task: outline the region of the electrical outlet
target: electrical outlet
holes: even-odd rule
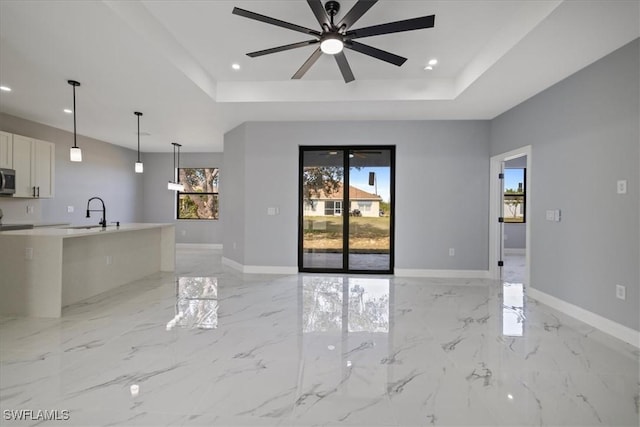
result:
[[[33,258],[33,249],[34,248],[29,247],[25,248],[25,259],[28,260],[32,260]]]
[[[67,206],[67,213],[74,213],[74,206]]]
[[[111,255],[107,255],[106,258],[106,265],[112,265],[112,257]]]
[[[453,248],[449,248],[449,256],[455,256],[455,249]]]
[[[616,296],[618,299],[625,300],[626,298],[626,287],[621,285],[616,285]]]
[[[627,181],[625,180],[618,180],[617,183],[617,194],[626,194],[627,192]]]
[[[29,214],[33,214],[34,212],[34,206],[32,205],[28,205],[26,209],[28,215]]]

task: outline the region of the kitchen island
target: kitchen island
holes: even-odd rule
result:
[[[159,271],[175,271],[175,226],[170,224],[130,223],[105,227],[93,226],[46,228],[0,232],[0,315],[17,315],[37,317],[62,317],[62,307],[78,302]]]

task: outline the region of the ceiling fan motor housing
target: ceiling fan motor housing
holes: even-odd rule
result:
[[[325,3],[325,9],[328,15],[333,18],[339,12],[340,6],[339,2],[334,0],[330,0]]]

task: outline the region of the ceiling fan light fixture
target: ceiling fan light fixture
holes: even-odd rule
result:
[[[322,37],[320,47],[323,53],[333,55],[340,53],[344,49],[344,44],[343,39],[341,35],[337,33],[328,33]]]

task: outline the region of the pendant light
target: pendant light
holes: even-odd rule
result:
[[[137,117],[138,126],[138,130],[137,132],[138,138],[137,143],[138,141],[137,152],[137,161],[135,164],[135,172],[138,173],[143,173],[143,164],[140,159],[140,118],[143,114],[140,112],[134,112],[134,113]]]
[[[176,176],[176,147],[177,149],[178,169],[179,167],[179,162],[180,150],[181,144],[173,142],[175,143],[172,143],[173,147],[173,153],[174,169],[173,167],[174,174],[174,178],[178,181],[169,181],[168,186],[168,190],[179,191],[184,191],[184,185],[179,183],[179,176]]]
[[[82,162],[82,154],[81,150],[77,145],[76,119],[76,109],[75,88],[81,84],[74,80],[68,80],[68,84],[70,84],[73,88],[73,108],[74,130],[74,144],[70,151],[70,161],[75,162]]]

